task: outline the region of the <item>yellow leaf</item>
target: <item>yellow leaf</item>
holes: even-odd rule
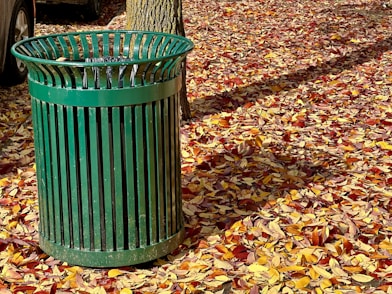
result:
[[[202,283],[208,286],[208,287],[215,288],[220,287],[223,283],[223,282],[215,280],[211,280],[213,281],[205,281]],[[171,290],[170,292],[166,292],[169,293],[173,293]],[[148,292],[151,293],[153,292]]]
[[[227,252],[221,257],[225,260],[229,260],[233,258],[234,256],[234,254],[230,251]]]
[[[12,208],[12,210],[13,214],[17,214],[21,209],[21,207],[18,203],[16,206],[15,204]]]
[[[294,224],[287,226],[286,229],[287,232],[294,235],[299,235],[301,234],[301,230],[302,228],[297,224]]]
[[[76,279],[77,274],[75,273],[70,273],[70,275],[69,275],[62,280],[64,281],[72,281]]]
[[[361,41],[357,39],[350,39],[350,42],[355,43],[360,43]]]
[[[295,281],[295,287],[298,289],[302,289],[306,287],[310,282],[311,281],[309,277],[306,276],[301,278],[300,279]]]
[[[73,266],[73,267],[66,268],[65,270],[70,272],[73,273],[83,273],[83,269],[81,267],[77,266]]]
[[[328,279],[323,279],[320,284],[321,289],[323,290],[332,286],[332,282]]]
[[[318,258],[313,254],[304,253],[303,255],[307,262],[311,263],[315,263],[317,262]]]
[[[293,242],[291,241],[289,241],[285,243],[285,249],[290,252],[292,250],[293,246]]]
[[[258,136],[255,138],[255,142],[257,146],[262,147],[263,147],[263,141],[265,138],[265,136]]]
[[[356,150],[354,146],[350,145],[344,145],[342,146],[343,150],[348,151],[352,151]]]
[[[91,294],[105,294],[107,293],[104,287],[100,286],[98,286],[96,287],[91,290]],[[76,287],[81,287],[76,283],[73,285]]]
[[[319,274],[312,268],[310,268],[309,273],[309,274],[312,279],[313,280],[317,280],[319,278],[320,274]]]
[[[15,188],[11,190],[8,194],[8,195],[12,197],[16,196],[17,192],[18,194],[19,189],[17,188]]]
[[[13,268],[12,267],[5,264],[2,271],[1,270],[0,276],[1,280],[4,280],[10,282],[14,282],[21,281],[23,278],[24,277]]]
[[[132,294],[133,293],[131,289],[127,288],[125,288],[121,290],[120,293],[121,294]]]
[[[388,241],[384,240],[379,244],[379,248],[389,250],[387,251],[391,251],[392,249],[392,243]]]
[[[329,261],[329,265],[333,274],[338,277],[346,277],[348,274],[340,268],[340,264],[339,263],[336,259],[332,258]]]
[[[280,268],[279,271],[280,272],[286,272],[293,271],[295,272],[300,271],[305,269],[306,268],[302,266],[292,265],[293,266],[288,266]]]
[[[8,178],[3,178],[1,179],[0,180],[0,187],[4,187],[10,184],[10,182]]]
[[[184,150],[183,151],[182,149],[181,154],[183,158],[187,158],[191,156],[191,155],[188,151]]]
[[[270,53],[264,56],[264,58],[276,58],[277,56],[278,55],[273,52],[270,52]]]
[[[373,280],[374,278],[370,276],[362,274],[354,274],[352,277],[355,281],[365,283],[367,283]]]
[[[224,158],[228,161],[232,161],[232,162],[236,161],[235,158],[232,157],[227,155],[228,154],[224,154]]]
[[[324,269],[318,266],[314,265],[312,265],[312,268],[319,274],[323,277],[329,279],[333,277],[331,273],[330,273]]]
[[[271,174],[267,176],[262,180],[263,184],[267,184],[272,180],[273,176]]]
[[[317,189],[314,187],[312,187],[311,190],[317,197],[321,192],[321,190]]]
[[[334,86],[342,82],[339,81],[341,80],[333,80],[329,82],[328,85],[330,86]]]
[[[216,280],[223,282],[226,282],[231,280],[232,279],[227,276],[223,275],[218,275],[220,276],[216,276],[215,279]]]
[[[278,85],[274,85],[270,87],[271,91],[276,92],[278,92],[282,90],[282,88]]]
[[[259,194],[255,195],[255,199],[260,200],[260,196],[262,198],[264,198],[270,195],[271,193],[272,192],[264,191],[258,191],[258,193]]]
[[[257,261],[259,265],[260,264],[263,265],[265,264],[269,261],[270,257],[265,255],[263,255],[259,257]]]
[[[380,254],[378,253],[372,253],[369,257],[372,259],[388,259],[389,257],[390,256]],[[388,250],[392,250],[392,248],[390,249]]]
[[[255,263],[251,264],[248,268],[248,270],[251,272],[257,273],[255,272],[264,272],[268,270],[268,267],[266,267],[257,263]]]
[[[9,230],[10,230],[14,228],[18,225],[18,221],[11,221],[7,224],[6,229]]]
[[[362,272],[363,270],[363,268],[359,266],[343,266],[343,269],[351,273]]]
[[[356,89],[355,89],[351,91],[351,93],[353,96],[357,96],[361,93]]]
[[[381,149],[386,150],[392,150],[392,145],[391,145],[386,142],[382,141],[383,142],[378,142],[375,144],[381,148]]]
[[[268,282],[271,285],[275,284],[280,279],[280,275],[278,271],[276,269],[272,268],[268,271],[268,272],[270,276],[270,278]]]
[[[284,238],[286,237],[285,234],[277,223],[274,221],[275,222],[270,222],[268,227],[269,227],[270,230],[274,233],[275,233],[276,238]]]
[[[17,265],[21,263],[24,259],[21,252],[16,252],[18,253],[15,253],[12,257],[11,261],[12,263]]]
[[[226,261],[221,260],[219,259],[215,259],[214,261],[214,265],[216,268],[228,270],[232,270],[233,268],[232,264]]]
[[[117,269],[111,269],[110,271],[109,269],[108,276],[109,278],[113,278],[118,276],[124,273],[122,272],[124,271],[121,271]]]
[[[8,232],[4,231],[2,232],[0,232],[0,239],[6,239],[10,237],[8,236],[10,236]]]
[[[336,33],[332,35],[330,39],[333,40],[341,40],[341,36],[338,34]]]

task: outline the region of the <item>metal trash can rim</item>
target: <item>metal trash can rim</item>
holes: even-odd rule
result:
[[[194,47],[193,42],[183,36],[151,31],[127,30],[98,30],[96,31],[68,32],[67,33],[53,34],[38,36],[22,40],[14,44],[11,49],[13,55],[20,60],[35,63],[68,67],[94,67],[117,66],[138,64],[142,64],[148,62],[159,62],[168,59],[172,59],[183,55],[191,51]],[[63,36],[72,36],[87,35],[90,34],[137,34],[163,36],[177,39],[187,45],[187,46],[178,52],[153,58],[131,59],[124,59],[120,61],[110,61],[92,62],[69,60],[64,61],[58,60],[41,58],[27,55],[19,52],[17,48],[35,41],[44,40],[50,38],[55,38]]]

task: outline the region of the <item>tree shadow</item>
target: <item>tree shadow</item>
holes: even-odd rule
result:
[[[294,89],[307,82],[319,79],[323,76],[330,74],[338,74],[346,70],[352,69],[357,66],[378,58],[386,51],[392,50],[392,36],[391,36],[376,43],[326,61],[316,66],[312,66],[275,78],[253,83],[244,87],[235,87],[232,91],[220,93],[191,101],[191,107],[194,111],[196,117],[199,116],[223,112],[230,112],[248,103],[272,94],[283,91],[288,91]],[[277,88],[280,90],[276,92],[272,90]],[[197,109],[203,109],[202,113]]]
[[[222,234],[236,222],[261,210],[280,198],[302,190],[309,194],[304,197],[312,197],[312,187],[320,186],[331,181],[340,182],[350,173],[347,163],[341,156],[317,149],[298,148],[303,152],[292,155],[283,140],[267,148],[251,146],[254,150],[249,154],[240,154],[237,149],[227,150],[222,153],[214,153],[192,170],[183,173],[183,199],[186,223],[187,237],[191,239],[191,246],[185,250],[195,249],[199,241],[213,234]],[[344,54],[336,51],[337,56],[321,62],[315,66],[309,66],[278,77],[259,81],[242,87],[236,87],[231,90],[192,100],[191,106],[195,119],[208,115],[234,111],[238,108],[250,104],[269,95],[292,90],[308,82],[315,81],[330,74],[336,75],[381,57],[386,52],[392,50],[392,35],[368,45],[355,44],[356,48]],[[367,12],[368,21],[363,23],[364,27],[372,28],[378,14],[386,14],[391,12],[382,9],[380,5],[365,11],[361,5],[334,7],[336,13],[342,16],[351,11],[357,13],[360,19]],[[341,200],[340,196],[333,195],[333,200],[317,198],[317,201],[306,201],[302,204],[298,201],[293,201],[290,205],[299,211],[316,210],[314,205],[329,206]],[[318,28],[325,33],[332,33],[327,24],[323,24]],[[339,43],[349,41],[342,39],[333,41],[338,48]],[[306,103],[311,103],[311,97],[300,97]]]
[[[48,24],[55,24],[66,25],[73,24],[77,25],[88,24],[100,26],[104,25],[108,25],[113,18],[120,15],[124,12],[126,8],[126,4],[125,0],[102,0],[101,7],[101,12],[100,17],[96,20],[88,20],[88,16],[85,15],[85,12],[83,7],[79,5],[61,4],[55,5],[51,5],[37,4],[37,22]]]
[[[207,156],[207,160],[197,165],[194,170],[183,174],[183,202],[187,237],[192,245],[185,250],[193,250],[202,239],[208,238],[209,235],[221,235],[236,222],[246,217],[256,213],[282,198],[292,197],[293,201],[286,204],[299,211],[315,210],[322,207],[327,207],[333,204],[330,199],[319,198],[316,191],[328,181],[338,181],[346,172],[347,164],[338,156],[329,153],[321,149],[310,149],[298,147],[301,151],[294,154],[287,144],[278,142],[267,146],[256,146],[252,144],[248,146],[236,146],[231,150]],[[302,195],[297,198],[297,193]]]
[[[311,22],[312,28],[319,34],[325,36],[327,40],[330,39],[329,49],[336,57],[325,60],[315,65],[310,65],[306,68],[296,70],[278,77],[258,81],[248,85],[235,87],[230,91],[221,92],[207,97],[197,98],[190,103],[192,109],[195,117],[222,112],[222,111],[229,112],[248,103],[272,94],[278,94],[283,91],[289,91],[297,88],[302,84],[312,81],[319,80],[320,78],[329,74],[338,74],[370,61],[381,57],[383,53],[392,49],[392,35],[380,39],[369,45],[359,43],[352,43],[351,39],[356,38],[359,31],[362,37],[366,37],[366,32],[373,29],[378,25],[382,25],[382,18],[390,15],[392,10],[383,6],[379,1],[370,5],[366,3],[333,5],[330,7],[317,12],[319,16],[319,23]],[[352,47],[352,50],[346,53],[341,53],[340,46],[348,48]],[[331,34],[336,34],[337,36],[331,39]]]

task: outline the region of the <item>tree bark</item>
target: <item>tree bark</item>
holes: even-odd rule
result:
[[[182,16],[182,5],[181,0],[126,0],[127,14],[126,18],[127,22],[127,29],[132,30],[141,30],[161,32],[185,36],[184,26]],[[191,118],[190,106],[187,99],[186,80],[186,63],[184,60],[182,75],[182,87],[180,95],[180,100],[182,111],[182,118],[187,120]]]

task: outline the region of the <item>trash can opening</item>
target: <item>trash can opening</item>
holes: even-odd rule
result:
[[[166,81],[178,76],[181,71],[182,62],[187,52],[193,49],[193,43],[189,40],[180,36],[162,33],[139,31],[98,31],[94,32],[78,32],[41,36],[24,40],[14,45],[12,51],[15,56],[25,62],[29,70],[29,78],[39,83],[55,87],[90,89],[108,89],[141,86]]]

